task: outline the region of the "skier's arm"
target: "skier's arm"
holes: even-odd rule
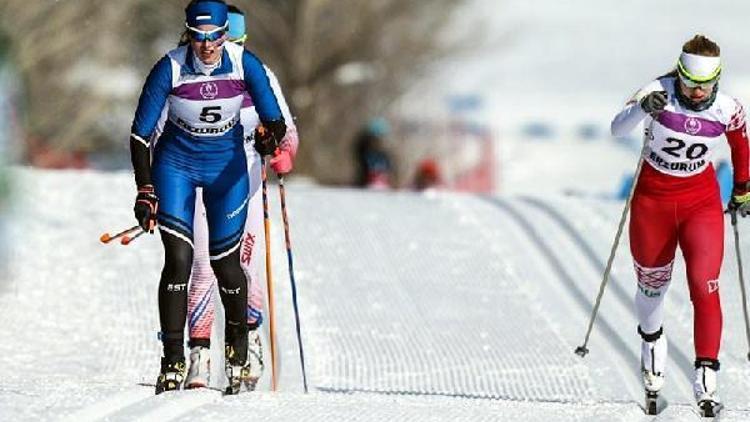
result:
[[[611,123],[611,134],[616,137],[621,137],[630,133],[647,115],[641,107],[639,101],[631,100],[626,105],[624,109],[617,114]]]
[[[662,86],[660,81],[655,81],[638,91],[626,104],[623,110],[617,114],[611,123],[611,132],[613,136],[618,137],[626,136],[648,115],[641,103],[643,99],[653,92],[663,90]]]
[[[735,111],[727,126],[726,137],[731,149],[731,153],[733,168],[735,186],[741,185],[744,187],[747,182],[750,181],[750,147],[748,141],[746,120],[744,109],[738,101]]]
[[[279,103],[282,113],[287,124],[286,133],[274,152],[270,162],[271,168],[279,175],[283,175],[291,172],[294,166],[293,163],[297,152],[299,141],[296,127],[292,116],[283,94],[278,80],[275,75],[270,69],[266,69],[273,90]]]
[[[283,116],[276,96],[272,88],[266,69],[260,60],[250,52],[245,50],[242,58],[245,84],[254,104],[262,126],[256,135],[256,147],[262,155],[270,154],[275,148],[277,143],[283,138],[286,131],[285,120]],[[263,149],[265,142],[269,144],[267,149]]]
[[[130,143],[131,159],[135,174],[136,185],[139,187],[151,184],[151,173],[150,152],[149,148],[151,137],[164,108],[172,85],[172,72],[170,60],[165,55],[152,69],[146,80],[140,96],[131,130]]]
[[[287,150],[291,153],[292,159],[296,154],[299,143],[297,128],[285,97],[275,74],[269,69],[266,70],[271,84],[272,89],[276,97],[286,124],[286,133],[280,145],[281,148]]]

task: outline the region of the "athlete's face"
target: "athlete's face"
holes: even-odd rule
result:
[[[695,103],[699,103],[707,99],[711,93],[714,85],[704,86],[697,86],[693,88],[687,87],[681,80],[679,84],[681,92],[684,96],[688,98]]]
[[[222,35],[215,40],[210,42],[211,36],[207,37],[202,34],[197,34],[189,30],[190,42],[191,47],[200,60],[205,64],[210,65],[215,64],[220,58],[222,53],[223,45],[226,39],[226,34],[222,31],[218,31]],[[218,27],[214,25],[201,25],[194,29],[197,29],[213,35],[212,31],[218,30]]]

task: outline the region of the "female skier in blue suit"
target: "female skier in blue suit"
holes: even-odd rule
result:
[[[220,0],[198,0],[190,3],[185,10],[188,44],[170,51],[151,70],[141,93],[132,128],[130,147],[138,191],[134,211],[137,220],[144,229],[153,232],[157,221],[165,252],[165,262],[159,285],[159,308],[163,354],[160,373],[156,383],[156,393],[180,388],[185,376],[184,333],[187,309],[187,286],[193,258],[193,228],[196,188],[202,187],[209,232],[209,249],[212,267],[218,280],[221,298],[225,309],[225,342],[226,370],[231,392],[238,391],[240,374],[247,357],[248,328],[246,319],[247,281],[240,265],[240,244],[246,219],[249,187],[240,114],[245,92],[249,93],[261,121],[255,134],[255,147],[262,156],[272,154],[285,134],[286,126],[263,64],[256,56],[239,46],[225,42],[228,24],[226,4]],[[148,143],[167,102],[167,120],[152,157]]]

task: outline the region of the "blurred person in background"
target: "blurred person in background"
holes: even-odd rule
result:
[[[388,124],[383,118],[377,118],[371,120],[358,134],[355,140],[355,160],[357,167],[356,184],[360,187],[376,189],[388,189],[393,187],[393,163],[390,154],[386,148],[386,137],[389,133],[390,129]]]
[[[419,162],[413,184],[415,190],[422,191],[439,188],[442,184],[442,178],[440,168],[438,162],[430,157]]]
[[[240,247],[248,210],[249,183],[243,131],[240,121],[240,109],[248,93],[262,122],[254,132],[254,146],[263,156],[275,153],[286,132],[285,121],[263,64],[258,58],[238,45],[227,43],[228,7],[222,0],[195,0],[185,8],[186,35],[190,42],[167,53],[152,69],[145,82],[134,118],[130,140],[131,157],[138,191],[133,213],[142,228],[152,233],[158,225],[165,253],[165,262],[159,285],[159,308],[163,354],[160,371],[156,384],[156,393],[181,388],[185,377],[184,334],[187,311],[187,287],[193,261],[193,226],[197,187],[202,188],[207,221],[211,266],[217,278],[221,297],[225,310],[225,369],[229,382],[228,393],[238,392],[242,382],[241,373],[246,372],[249,328],[247,322],[248,282],[240,262]],[[149,140],[167,103],[167,122],[151,155]]]
[[[247,363],[241,377],[248,390],[254,390],[264,368],[263,352],[259,329],[263,321],[264,286],[259,277],[259,259],[265,247],[263,235],[263,214],[261,188],[261,157],[254,147],[253,135],[260,122],[255,106],[250,96],[245,94],[241,111],[241,123],[243,127],[250,189],[247,218],[240,253],[241,264],[248,280],[247,322],[249,327]],[[205,210],[202,199],[202,188],[198,188],[194,226],[194,254],[188,296],[189,359],[190,363],[185,383],[186,388],[208,387],[210,379],[210,340],[215,311],[213,290],[217,282],[210,262],[208,229]],[[269,162],[273,171],[282,175],[291,172],[298,145],[297,129],[275,73],[266,67],[267,76],[287,124],[286,134]],[[244,13],[235,6],[228,5],[229,28],[227,33],[228,41],[243,46],[247,38]]]
[[[612,122],[613,136],[624,136],[644,120],[646,148],[643,166],[632,201],[630,228],[630,245],[638,281],[635,303],[639,322],[638,331],[642,338],[642,370],[647,393],[656,394],[663,387],[667,354],[667,343],[662,325],[664,300],[670,283],[676,248],[680,246],[685,260],[687,279],[694,310],[695,375],[693,387],[695,398],[705,415],[720,407],[717,389],[718,356],[722,331],[722,316],[718,282],[723,255],[724,221],[719,189],[711,160],[712,152],[725,136],[731,148],[734,173],[734,191],[728,208],[744,217],[750,212],[750,176],[748,142],[744,107],[737,100],[719,90],[719,80],[722,70],[719,45],[701,35],[697,35],[684,44],[675,70],[659,78],[637,92]]]

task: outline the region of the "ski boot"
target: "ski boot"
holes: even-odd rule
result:
[[[185,383],[185,389],[204,388],[208,387],[210,379],[210,350],[208,347],[196,345],[197,346],[192,347],[189,355],[190,363],[189,369]]]
[[[185,362],[184,357],[169,359],[165,357],[161,357],[161,370],[156,382],[156,387],[155,394],[161,394],[162,392],[169,391],[179,390],[185,377]]]
[[[229,384],[226,389],[225,394],[229,395],[239,393],[244,379],[249,378],[249,371],[246,367],[247,362],[248,342],[248,332],[246,326],[242,328],[228,326],[225,331],[227,334],[227,340],[225,344],[225,371]]]
[[[663,328],[660,328],[657,332],[649,334],[644,333],[639,326],[638,331],[642,338],[641,353],[641,368],[645,393],[645,410],[648,415],[657,415],[663,406],[659,399],[659,394],[665,383],[665,370],[668,346],[666,337],[663,333]]]
[[[695,362],[695,377],[693,385],[693,389],[699,412],[702,417],[716,417],[723,407],[720,401],[717,392],[717,373],[720,366],[718,360],[699,358]]]
[[[263,350],[258,328],[250,329],[248,336],[248,345],[247,360],[243,369],[245,369],[242,380],[248,391],[254,391],[260,378],[262,375],[264,369]]]

